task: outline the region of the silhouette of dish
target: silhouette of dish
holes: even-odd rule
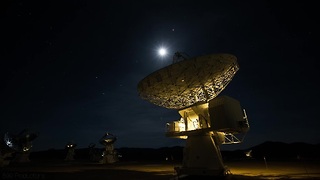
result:
[[[113,144],[117,139],[115,135],[114,137],[114,135],[110,133],[106,133],[100,140],[100,142],[99,140],[100,144],[105,145]]]

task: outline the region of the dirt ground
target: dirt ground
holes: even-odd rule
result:
[[[177,163],[167,162],[142,163],[144,162],[119,162],[112,164],[103,164],[83,162],[60,162],[34,162],[22,164],[13,164],[2,168],[0,174],[0,179],[6,180],[17,179],[43,179],[41,180],[69,179],[86,180],[84,179],[97,180],[101,179],[106,180],[121,180],[125,179],[136,180],[150,179],[155,180],[193,179],[276,179],[320,179],[320,162],[283,162],[275,161],[271,162],[257,161],[243,161],[225,162],[225,164],[230,170],[231,174],[225,177],[206,177],[202,176],[194,177],[182,176],[178,177],[174,170],[174,166],[181,166]]]

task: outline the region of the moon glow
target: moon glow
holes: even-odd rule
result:
[[[163,57],[164,56],[167,54],[167,50],[165,48],[161,47],[160,49],[159,47],[158,54]]]

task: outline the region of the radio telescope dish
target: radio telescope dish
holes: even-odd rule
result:
[[[180,120],[174,121],[166,124],[167,129],[166,136],[177,138],[186,139],[186,144],[183,158],[182,167],[176,167],[175,169],[178,175],[212,175],[216,176],[225,175],[229,172],[223,164],[222,156],[218,146],[222,144],[230,144],[239,143],[243,140],[236,136],[246,133],[249,129],[248,119],[245,111],[241,107],[239,101],[227,96],[218,96],[230,82],[239,68],[236,56],[229,54],[214,54],[197,57],[191,59],[185,58],[179,53],[175,53],[176,58],[173,64],[163,68],[147,76],[138,83],[138,92],[141,98],[159,106],[170,109],[177,109],[181,117]]]
[[[237,59],[234,55],[228,54],[210,54],[212,55],[207,55],[190,59],[183,60],[161,69],[149,75],[139,82],[138,86],[138,90],[140,97],[156,105],[171,109],[180,109],[191,106],[200,102],[207,102],[216,97],[229,83],[239,68],[237,63]]]
[[[117,153],[114,148],[114,145],[113,145],[117,139],[113,134],[107,132],[100,140],[99,143],[105,146],[105,148],[102,155],[102,159],[100,161],[101,164],[112,163],[117,162],[118,160]]]
[[[77,145],[77,144],[73,142],[69,142],[65,145],[65,149],[67,149],[67,154],[64,160],[67,161],[73,161],[74,159],[75,153],[75,149]]]
[[[5,137],[7,133],[5,133],[5,134],[1,136],[0,141],[0,168],[5,166],[9,164],[10,164],[12,157],[12,156],[15,151],[16,150],[13,150],[10,146],[9,148],[8,143],[11,147],[12,144],[10,140],[9,140]]]
[[[26,129],[22,131],[17,135],[15,135],[8,133],[7,132],[4,136],[4,140],[7,146],[18,152],[25,152],[30,150],[32,146],[32,141],[37,138],[38,135],[35,133],[31,132]]]
[[[110,133],[106,133],[100,140],[100,142],[99,140],[100,144],[105,145],[105,146],[111,144],[113,144],[117,139],[114,135]]]
[[[17,152],[15,159],[12,161],[19,162],[29,162],[29,154],[32,147],[32,141],[38,137],[38,136],[36,133],[32,132],[27,129],[25,129],[18,134],[19,135],[15,135],[8,133],[7,132],[4,136],[4,141],[7,146],[16,152]]]
[[[72,142],[68,142],[65,146],[66,149],[71,149],[76,147],[77,145],[77,144]]]

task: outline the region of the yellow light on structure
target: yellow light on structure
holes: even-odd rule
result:
[[[191,122],[192,120],[192,125],[194,129],[199,129],[200,125],[199,127],[199,123],[198,119],[192,119]]]
[[[185,131],[186,131],[184,119],[182,117],[178,123],[179,130],[180,132]]]
[[[23,152],[29,151],[29,148],[27,147],[23,147]]]

